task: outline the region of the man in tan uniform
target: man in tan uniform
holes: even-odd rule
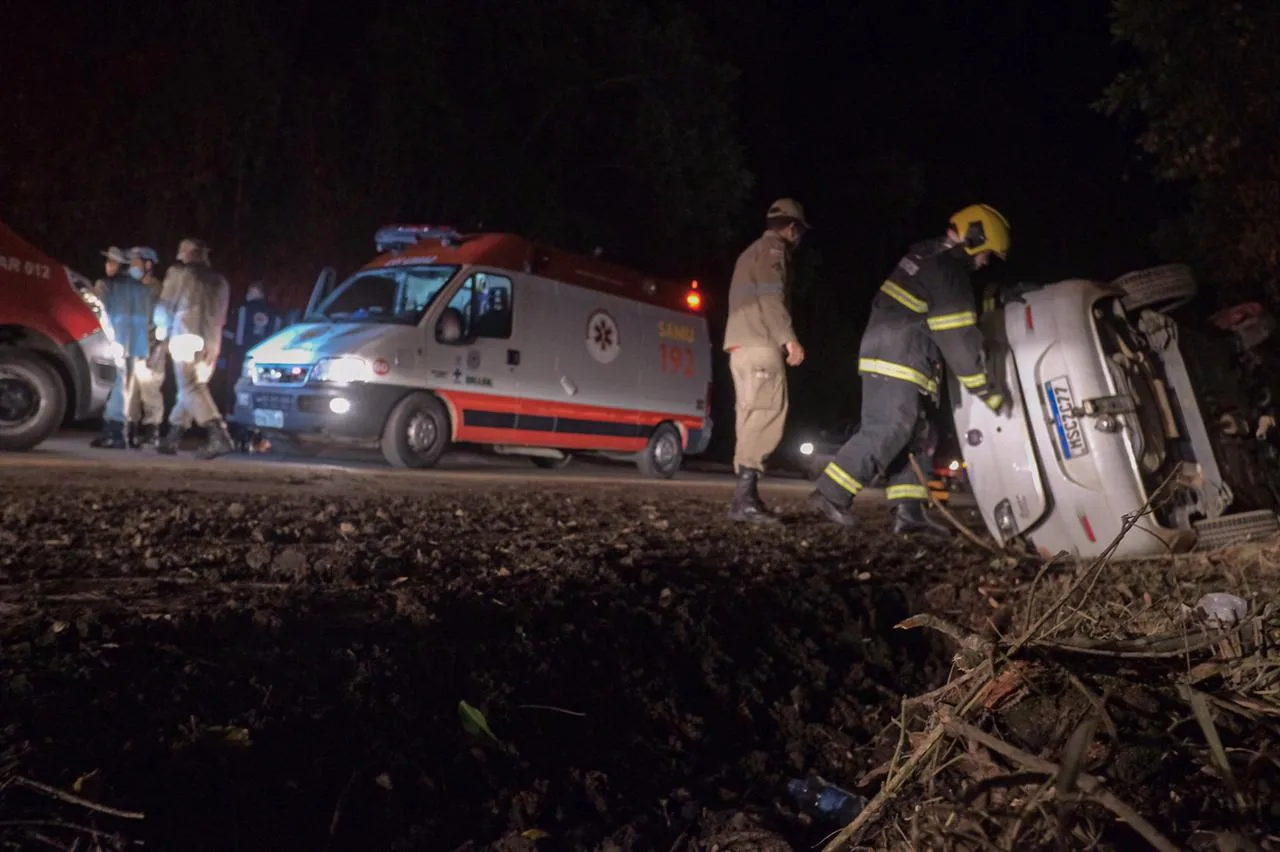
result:
[[[734,467],[739,479],[729,515],[732,520],[746,522],[778,522],[761,501],[757,487],[766,457],[778,446],[783,434],[788,406],[785,365],[799,366],[806,356],[793,331],[789,310],[790,254],[809,228],[802,207],[793,199],[780,199],[771,206],[766,216],[766,231],[738,257],[731,283],[724,349],[729,353],[736,400],[736,442]]]
[[[161,297],[154,314],[157,338],[167,343],[169,355],[173,361],[177,383],[177,397],[170,415],[169,429],[158,445],[158,452],[171,455],[177,452],[182,435],[193,423],[208,430],[210,440],[197,456],[208,459],[234,451],[235,447],[227,427],[210,393],[208,385],[217,362],[228,311],[229,289],[226,279],[209,267],[209,249],[202,240],[184,239],[179,246],[178,263],[169,269],[164,279]]]

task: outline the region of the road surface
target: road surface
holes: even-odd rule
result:
[[[0,454],[0,481],[56,485],[112,483],[130,487],[242,491],[263,491],[274,487],[305,485],[316,490],[367,494],[372,492],[409,493],[450,488],[550,488],[583,487],[595,490],[676,489],[706,493],[709,499],[728,500],[734,481],[728,470],[686,470],[667,481],[645,478],[631,465],[587,458],[574,460],[568,467],[558,470],[537,469],[528,458],[497,456],[459,451],[447,455],[435,470],[407,471],[390,468],[376,452],[336,452],[308,458],[278,454],[234,454],[210,461],[198,460],[190,449],[173,458],[150,451],[95,450],[88,446],[92,433],[68,429],[29,453]],[[761,487],[765,497],[800,499],[813,487],[806,479],[771,476]]]

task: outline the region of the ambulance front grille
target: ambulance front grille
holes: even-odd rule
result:
[[[312,367],[308,365],[291,365],[255,364],[254,384],[285,387],[299,387],[306,383]]]

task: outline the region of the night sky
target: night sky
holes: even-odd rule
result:
[[[725,288],[736,253],[759,233],[767,203],[784,194],[801,200],[815,226],[799,262],[820,262],[815,284],[797,311],[797,330],[814,360],[794,374],[801,419],[832,419],[856,411],[857,386],[843,361],[854,359],[864,314],[876,286],[909,242],[940,233],[950,212],[972,202],[992,203],[1012,221],[1013,255],[988,274],[1007,280],[1050,280],[1072,276],[1110,278],[1156,261],[1149,238],[1161,218],[1179,213],[1179,196],[1154,189],[1127,128],[1089,108],[1112,78],[1134,58],[1110,43],[1106,0],[1053,4],[992,0],[979,3],[779,2],[775,0],[647,0],[659,19],[676,6],[693,11],[699,54],[737,66],[736,99],[726,107],[754,185],[734,211],[734,239],[720,246],[700,233],[610,222],[612,211],[645,206],[643,183],[628,186],[626,200],[590,200],[607,255],[659,273],[701,278],[714,295]],[[411,22],[408,56],[448,55],[451,71],[485,48],[483,34],[506,5],[490,2],[471,4],[340,3],[299,0],[272,6],[252,41],[237,37],[237,8],[255,14],[248,2],[163,4],[134,0],[74,16],[35,4],[13,15],[0,108],[23,117],[21,129],[0,141],[0,217],[83,271],[98,273],[98,250],[110,243],[150,242],[168,259],[178,237],[204,227],[237,293],[253,278],[267,277],[290,302],[304,295],[319,268],[332,263],[344,275],[372,256],[372,228],[385,221],[433,221],[449,214],[391,182],[376,190],[380,151],[393,151],[419,178],[435,166],[411,159],[429,125],[385,125],[371,145],[352,130],[375,119],[377,83],[368,67],[390,49],[381,25]],[[271,77],[260,66],[289,68],[279,99],[304,118],[287,118],[255,148],[264,176],[305,160],[304,178],[259,182],[244,205],[234,253],[228,250],[229,205],[198,207],[154,177],[156,142],[192,115],[209,115],[208,135],[237,122],[237,86],[252,87]],[[195,42],[217,67],[236,66],[242,76],[204,91],[181,78]],[[103,170],[143,176],[145,192],[121,179],[110,195],[75,200],[77,175]],[[467,226],[476,210],[491,209],[486,228],[519,221],[519,208],[476,205],[457,211],[456,225]],[[500,56],[453,80],[477,86],[504,72]],[[203,187],[230,184],[235,161],[213,161]],[[95,133],[105,120],[115,131],[99,150],[66,140]],[[469,167],[473,186],[505,167],[496,159]],[[466,23],[473,41],[449,54],[442,46]],[[289,222],[320,222],[311,244],[288,229]],[[432,99],[437,93],[409,83],[396,97]],[[493,100],[485,109],[525,117],[520,108]],[[191,38],[197,12],[218,23]],[[136,54],[136,63],[107,62],[102,57],[120,51]],[[560,27],[564,16],[526,26]],[[595,45],[573,42],[586,55]],[[125,118],[143,109],[145,121]]]

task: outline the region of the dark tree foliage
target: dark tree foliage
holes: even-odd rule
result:
[[[1265,292],[1280,298],[1280,149],[1275,145],[1280,124],[1280,6],[1274,0],[1113,0],[1111,14],[1115,39],[1135,49],[1139,63],[1115,78],[1096,107],[1110,115],[1143,121],[1138,141],[1160,179],[1187,184],[1193,203],[1189,218],[1166,226],[1158,236],[1167,252],[1195,261],[1207,273],[1243,292]]]
[[[169,256],[181,235],[197,234],[212,242],[216,262],[235,277],[268,275],[294,299],[304,298],[316,270],[331,262],[346,270],[371,255],[373,229],[391,221],[419,221],[524,233],[585,251],[602,245],[607,256],[660,273],[686,272],[729,245],[734,218],[752,185],[736,135],[733,68],[699,53],[692,22],[673,8],[656,17],[638,0],[368,2],[346,10],[306,1],[192,0],[159,5],[145,18],[100,10],[67,16],[53,4],[33,7],[10,33],[0,110],[12,118],[0,138],[0,216],[62,256],[88,263],[99,246],[148,242]]]

